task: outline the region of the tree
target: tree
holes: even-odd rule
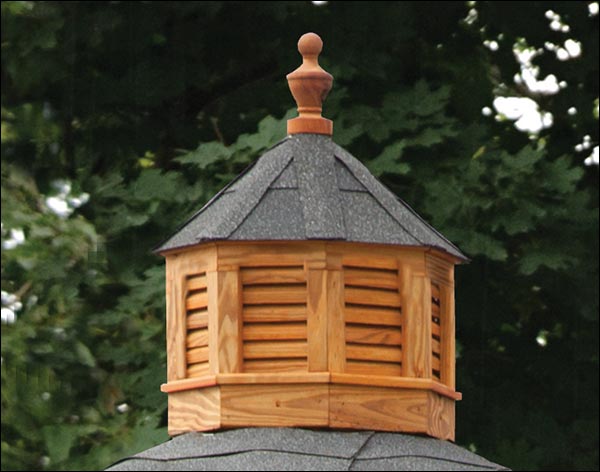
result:
[[[336,77],[324,114],[334,120],[334,140],[362,159],[382,180],[474,259],[468,266],[457,268],[458,385],[465,399],[458,407],[457,442],[512,468],[598,469],[598,167],[583,164],[598,138],[598,17],[585,2],[368,2],[331,2],[317,7],[310,2],[2,2],[2,467],[6,469],[96,468],[165,439],[165,398],[158,388],[165,378],[163,262],[149,251],[261,152],[282,138],[293,103],[283,76],[298,66],[295,43],[303,32],[314,30],[324,38],[323,66]],[[498,96],[529,98],[541,112],[552,113],[553,124],[530,135],[515,128],[510,116],[496,108],[499,122],[488,116]],[[551,74],[568,85],[553,94],[539,92],[533,81],[514,82],[514,75],[540,65],[536,83]],[[582,53],[563,61],[559,49],[575,51],[568,39],[580,43]],[[527,62],[515,60],[515,52],[533,50],[538,54]]]

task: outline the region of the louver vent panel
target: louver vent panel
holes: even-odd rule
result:
[[[398,269],[363,267],[344,265],[345,336],[346,344],[346,372],[356,374],[401,376],[402,372],[402,318],[401,301],[398,289]]]
[[[186,345],[187,377],[198,377],[209,373],[208,360],[208,316],[207,309],[208,301],[206,272],[186,277],[186,299],[185,297],[187,330]]]
[[[252,373],[297,372],[307,372],[307,323],[306,306],[307,292],[305,271],[303,266],[289,266],[285,267],[241,267],[240,272],[242,287],[243,310],[242,314],[243,320],[242,337],[243,343],[244,372]]]
[[[432,321],[431,319],[432,327],[432,338],[431,342],[432,350],[432,375],[434,379],[441,380],[441,328],[442,330],[440,314],[441,312],[440,286],[432,282],[431,287],[431,307]]]

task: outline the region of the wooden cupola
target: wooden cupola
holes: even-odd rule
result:
[[[377,180],[358,160],[332,141],[332,122],[321,116],[322,101],[330,90],[333,78],[317,64],[323,42],[313,32],[302,36],[298,45],[304,64],[287,77],[300,114],[288,123],[288,135],[222,190],[157,250],[166,258],[167,334],[168,382],[161,387],[169,396],[169,434],[251,426],[283,426],[390,431],[420,433],[443,439],[454,439],[454,403],[462,396],[455,391],[454,265],[467,259],[458,249]]]

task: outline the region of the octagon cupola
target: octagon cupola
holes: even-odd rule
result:
[[[263,155],[208,202],[157,250],[166,258],[167,332],[168,379],[161,389],[169,395],[169,432],[173,435],[193,431],[259,426],[333,428],[419,433],[443,439],[454,439],[454,402],[462,397],[455,389],[454,266],[467,260],[463,253],[381,183],[355,157],[333,142],[333,123],[321,116],[322,103],[334,79],[317,64],[323,44],[318,36],[309,32],[298,41],[303,64],[288,76],[289,85],[298,106],[299,116],[288,122],[288,136]]]

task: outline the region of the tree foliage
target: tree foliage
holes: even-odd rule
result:
[[[598,469],[598,167],[583,165],[590,148],[575,148],[582,140],[598,144],[598,17],[585,2],[331,2],[321,6],[304,2],[2,2],[2,469],[87,469],[107,467],[112,461],[165,440],[166,398],[158,389],[165,377],[163,263],[150,250],[263,151],[284,137],[286,120],[294,114],[284,75],[299,65],[294,43],[304,31],[317,31],[326,42],[321,63],[336,79],[323,113],[334,121],[334,140],[364,161],[377,176],[473,258],[469,265],[457,268],[458,385],[465,398],[457,407],[457,442],[514,469]],[[511,120],[481,115],[496,96],[528,97],[553,116],[553,125],[532,136],[516,131]],[[520,71],[513,50],[521,45],[547,51],[534,59],[542,75],[554,74],[568,85],[553,95],[535,92],[512,79]],[[560,44],[571,35],[582,43],[583,54],[563,62],[545,46],[549,42]],[[570,29],[569,35],[549,27],[550,8]]]

